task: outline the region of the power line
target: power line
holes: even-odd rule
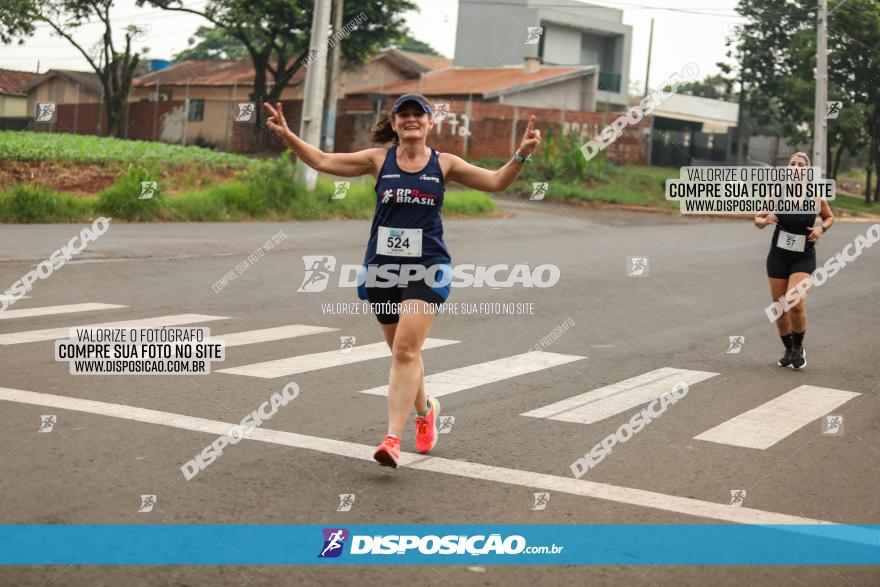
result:
[[[582,6],[574,6],[570,4],[543,4],[545,3],[527,5],[525,4],[513,4],[488,0],[458,0],[459,4],[489,5],[504,6],[516,6],[542,8],[561,8],[581,10],[618,8],[665,11],[703,16],[733,18],[737,17],[741,17],[741,15],[728,9],[713,9],[717,11],[727,11],[726,15],[720,12],[708,12],[692,9],[624,3],[609,2],[608,0],[599,0],[606,4],[610,4],[610,6],[595,4],[585,4]],[[701,10],[714,10],[710,8]]]

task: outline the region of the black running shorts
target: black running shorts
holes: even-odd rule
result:
[[[404,287],[366,287],[367,299],[375,306],[373,310],[380,324],[393,324],[399,322],[399,314],[397,306],[404,300],[413,299],[421,300],[434,305],[435,309],[444,302],[445,298],[432,288],[423,280],[411,281]]]
[[[815,249],[803,252],[792,252],[784,250],[774,246],[771,246],[766,262],[767,274],[769,278],[780,279],[788,279],[793,273],[806,273],[811,274],[816,268],[816,258]]]

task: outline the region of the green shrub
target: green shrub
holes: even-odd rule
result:
[[[36,185],[19,184],[12,187],[0,196],[0,221],[11,223],[42,223],[75,222],[89,220],[91,216],[90,210],[94,202],[94,198],[85,198],[79,199],[73,196],[58,193]]]
[[[496,206],[494,201],[491,196],[483,192],[475,190],[465,190],[461,191],[447,191],[444,197],[444,202],[443,209],[446,214],[458,214],[475,216],[493,214],[496,210]]]
[[[296,180],[295,169],[285,154],[276,158],[258,161],[231,181],[169,197],[161,194],[162,182],[158,171],[139,166],[130,168],[112,185],[93,198],[79,198],[33,186],[17,186],[0,195],[0,222],[64,222],[88,220],[99,214],[121,220],[141,222],[156,221],[190,221],[195,222],[261,220],[314,220],[336,218],[371,218],[376,204],[373,181],[351,180],[344,198],[332,199],[336,189],[333,181],[319,180],[313,192]],[[495,205],[490,196],[478,191],[447,192],[444,207],[449,214],[480,215],[495,212]],[[150,199],[140,199],[143,181],[157,181],[157,189]]]
[[[70,161],[88,163],[102,163],[119,162],[129,164],[175,166],[194,163],[215,167],[246,167],[254,160],[246,156],[215,151],[195,146],[170,145],[161,142],[132,140],[65,133],[45,133],[26,131],[0,131],[0,159]]]
[[[550,128],[539,150],[533,157],[533,161],[525,166],[521,178],[531,182],[544,181],[566,181],[571,182],[584,181],[588,182],[601,181],[607,178],[608,173],[607,164],[601,155],[592,159],[588,162],[582,152],[578,137],[573,134],[556,134]]]
[[[111,186],[105,189],[99,194],[97,202],[97,210],[100,214],[124,220],[145,222],[156,219],[159,215],[162,198],[161,194],[162,182],[158,181],[159,173],[140,167],[132,167]],[[151,198],[141,200],[142,188],[142,182],[157,181],[157,187]]]

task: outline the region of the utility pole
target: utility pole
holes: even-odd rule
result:
[[[651,67],[652,51],[654,28],[654,19],[652,16],[648,52],[647,66],[645,82],[644,98],[648,96],[649,90],[650,71]],[[647,130],[647,165],[651,165],[653,153],[652,144],[653,146],[653,118],[651,125]]]
[[[330,82],[328,89],[328,100],[325,122],[323,149],[329,152],[335,151],[335,131],[337,112],[337,103],[341,93],[341,72],[340,65],[342,39],[341,37],[332,49]],[[333,28],[337,33],[342,30],[344,0],[335,0],[334,7],[334,24]]]
[[[649,82],[651,65],[652,55],[652,51],[654,28],[654,19],[652,16],[651,23],[648,52],[647,67],[646,74],[644,95],[647,96],[649,92]]]
[[[305,83],[300,136],[304,141],[316,147],[320,146],[322,115],[325,92],[327,63],[326,54],[330,13],[330,0],[315,0],[311,33],[309,58],[314,57],[307,68]],[[306,165],[301,165],[298,172],[298,179],[305,182],[309,190],[314,190],[318,175],[317,171]]]
[[[823,177],[827,175],[825,167],[825,158],[827,138],[827,121],[825,116],[827,97],[827,0],[818,0],[817,29],[816,89],[815,94],[814,130],[813,135],[813,152],[812,165],[820,167]]]

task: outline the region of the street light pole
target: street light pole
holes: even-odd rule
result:
[[[316,147],[320,147],[321,127],[326,80],[326,53],[330,15],[330,0],[315,0],[310,42],[309,63],[306,73],[300,133],[300,137],[306,142]],[[318,174],[316,170],[306,165],[302,165],[298,172],[299,179],[305,182],[309,190],[314,190]]]
[[[813,152],[812,165],[821,168],[823,176],[827,176],[825,161],[827,138],[827,121],[825,117],[826,112],[828,75],[827,70],[827,0],[818,0],[817,29],[816,88],[815,92],[813,146]]]

